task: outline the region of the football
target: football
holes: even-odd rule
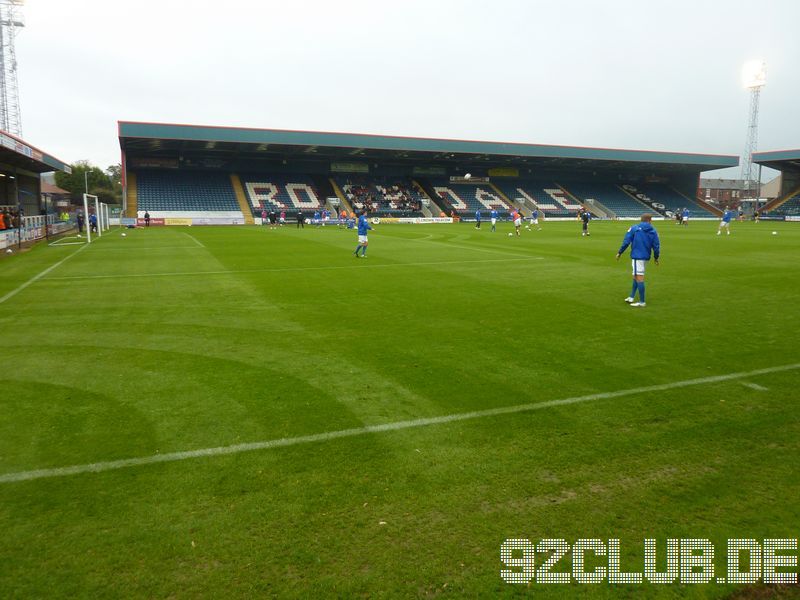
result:
[[[513,236],[513,234],[514,233],[510,232],[508,234],[509,237]]]
[[[470,179],[471,177],[471,173],[467,173],[464,175],[464,179]]]
[[[122,237],[126,237],[126,233],[123,232],[121,235]]]

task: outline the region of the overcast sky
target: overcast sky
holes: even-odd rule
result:
[[[24,140],[67,162],[86,159],[104,168],[119,161],[116,121],[128,120],[371,133],[741,155],[744,148],[749,98],[739,79],[743,62],[762,57],[768,64],[767,85],[762,92],[759,149],[800,148],[800,1],[568,0],[535,1],[509,0],[381,0],[190,1],[28,0],[23,10],[26,26],[16,38]]]

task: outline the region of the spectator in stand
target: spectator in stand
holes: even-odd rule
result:
[[[5,211],[1,212],[0,213],[0,230],[4,230],[8,227],[6,227],[5,215],[6,215]]]

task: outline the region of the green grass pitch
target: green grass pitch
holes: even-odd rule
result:
[[[39,247],[0,261],[2,372],[0,380],[0,576],[0,598],[232,597],[618,596],[725,597],[739,590],[727,585],[509,585],[501,579],[500,545],[507,538],[621,539],[623,570],[642,571],[644,538],[710,538],[718,548],[717,567],[723,569],[725,539],[800,538],[800,371],[795,369],[680,387],[667,384],[799,363],[800,224],[733,223],[731,236],[715,236],[716,222],[693,221],[687,228],[657,221],[662,243],[662,266],[647,265],[647,309],[634,309],[622,302],[630,290],[630,260],[613,260],[628,223],[596,222],[585,239],[577,222],[552,223],[509,239],[510,224],[476,231],[471,225],[378,226],[371,234],[367,260],[353,258],[356,233],[334,228],[157,228],[109,232],[90,246]],[[12,474],[303,436],[569,398],[586,400],[569,404],[240,452],[64,475],[54,470],[37,479],[13,480]],[[592,394],[663,384],[663,389],[591,399]],[[555,570],[570,570],[566,558]]]

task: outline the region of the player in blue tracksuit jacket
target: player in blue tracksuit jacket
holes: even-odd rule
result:
[[[493,209],[490,214],[491,222],[491,231],[494,232],[496,231],[496,224],[498,216],[498,211],[495,209]]]
[[[476,210],[475,215],[476,223],[475,227],[476,229],[480,229],[481,225],[481,212],[480,210]]]
[[[367,244],[368,246],[367,231],[374,229],[368,223],[365,210],[359,217],[357,229],[358,233],[358,244],[354,253],[356,257],[359,257],[359,250],[362,249],[362,256],[366,259]]]
[[[733,218],[734,214],[732,210],[726,209],[723,214],[723,215],[719,224],[717,235],[721,235],[723,228],[725,229],[728,235],[730,235],[730,223]]]
[[[641,216],[641,223],[633,226],[629,229],[616,256],[617,261],[627,248],[631,245],[631,255],[633,283],[631,294],[624,301],[635,307],[645,307],[645,285],[644,281],[645,269],[645,263],[649,261],[652,253],[656,265],[659,265],[660,251],[660,242],[657,232],[651,223],[652,217],[649,213]],[[639,301],[634,301],[638,289]]]

